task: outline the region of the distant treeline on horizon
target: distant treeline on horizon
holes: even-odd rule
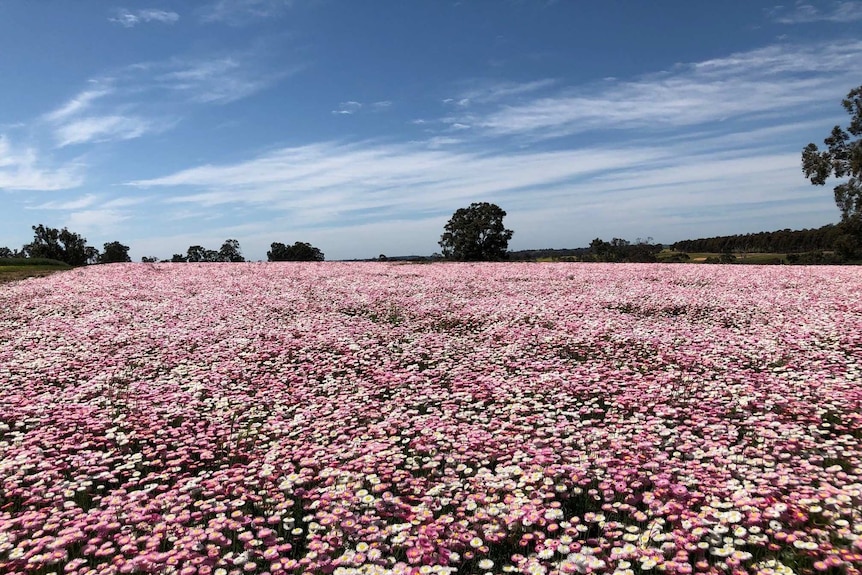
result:
[[[837,239],[847,233],[841,224],[828,224],[819,228],[813,229],[793,230],[787,229],[768,232],[762,232],[713,237],[679,241],[669,245],[671,250],[683,252],[701,252],[716,253],[739,252],[772,253],[795,253],[834,249]]]

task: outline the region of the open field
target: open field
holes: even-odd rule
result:
[[[39,258],[29,259],[17,258],[19,259],[5,258],[0,258],[0,284],[16,281],[32,277],[43,277],[59,271],[71,269],[68,265],[59,261]]]
[[[682,573],[861,573],[862,557],[862,268],[558,264],[248,264],[129,264],[91,267],[0,286],[0,573],[238,573]]]
[[[11,282],[33,277],[42,277],[70,268],[62,268],[55,266],[0,266],[0,284]]]

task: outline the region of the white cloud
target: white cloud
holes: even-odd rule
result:
[[[607,80],[586,88],[562,88],[555,93],[545,93],[523,102],[487,106],[480,112],[473,106],[469,116],[443,118],[446,123],[467,123],[491,136],[521,135],[536,139],[555,138],[590,131],[614,129],[674,129],[732,120],[751,120],[782,116],[795,112],[803,115],[810,106],[837,99],[847,87],[855,85],[862,74],[862,41],[803,46],[776,45],[698,63],[681,64],[663,73],[648,75],[631,81]]]
[[[142,197],[120,197],[109,199],[103,194],[88,193],[81,196],[65,200],[55,200],[27,207],[27,209],[37,210],[77,211],[97,205],[102,209],[113,209],[129,207],[134,205],[138,205],[148,200],[148,198]]]
[[[76,144],[134,139],[149,133],[164,131],[168,126],[138,117],[115,115],[101,116],[86,117],[72,121],[57,128],[55,137],[60,147]]]
[[[615,150],[573,150],[557,152],[488,155],[430,149],[422,144],[389,145],[321,143],[302,147],[282,149],[239,164],[224,166],[201,166],[156,179],[129,182],[140,188],[171,187],[176,189],[169,202],[204,206],[243,205],[292,214],[296,221],[307,225],[364,220],[370,212],[376,217],[390,218],[413,214],[445,212],[473,199],[509,193],[530,194],[532,190],[611,169],[632,168],[655,158],[656,152],[648,149],[630,150],[623,154]]]
[[[97,88],[83,91],[59,108],[50,112],[43,117],[50,122],[61,122],[89,108],[92,103],[99,99],[111,94],[112,90],[108,88]]]
[[[862,2],[855,0],[831,2],[821,9],[810,3],[802,1],[797,1],[792,8],[777,6],[769,11],[769,16],[775,21],[782,24],[805,24],[820,21],[839,23],[847,23],[862,20]]]
[[[80,210],[91,206],[99,200],[99,196],[95,194],[87,194],[70,200],[62,201],[51,201],[28,207],[28,209],[37,210],[57,210],[61,211]]]
[[[232,25],[243,25],[258,20],[276,17],[282,14],[294,4],[293,0],[217,0],[202,10],[202,21],[207,22],[220,22]]]
[[[230,55],[212,58],[198,59],[174,59],[168,62],[141,64],[134,67],[132,78],[143,87],[155,88],[175,92],[195,102],[225,104],[245,98],[266,88],[278,81],[298,72],[302,66],[282,67],[274,71],[265,69],[260,59],[255,54],[237,52]]]
[[[343,115],[351,115],[357,112],[362,108],[362,103],[355,101],[347,101],[345,102],[341,102],[338,107],[331,112],[332,114]]]
[[[76,232],[85,234],[92,233],[102,235],[119,232],[123,227],[123,223],[131,218],[130,214],[121,210],[111,209],[91,209],[71,212],[66,219],[66,226],[70,229],[76,230]]]
[[[175,12],[155,9],[144,9],[132,11],[121,9],[117,11],[116,16],[109,18],[109,20],[127,28],[132,28],[141,23],[157,22],[168,24],[175,24],[180,18],[179,14]]]
[[[458,99],[447,99],[451,102],[457,102],[467,106],[470,102],[481,103],[490,103],[547,89],[557,84],[558,80],[550,79],[544,79],[520,83],[505,81],[475,81],[473,87],[462,93]]]
[[[16,190],[53,191],[74,188],[80,186],[83,181],[81,173],[81,166],[73,163],[64,164],[56,168],[44,168],[38,159],[36,150],[28,149],[21,151],[13,149],[11,142],[4,136],[0,134],[0,190]]]
[[[430,138],[424,142],[428,147],[433,149],[440,148],[446,146],[451,146],[463,143],[464,141],[463,139],[444,136],[435,136]]]

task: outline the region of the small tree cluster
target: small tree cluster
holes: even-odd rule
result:
[[[98,249],[87,245],[87,240],[81,235],[71,232],[66,228],[59,229],[47,227],[41,224],[33,227],[34,235],[34,241],[22,247],[22,251],[27,258],[46,258],[61,261],[73,266],[81,266],[98,261],[99,254]]]
[[[207,249],[199,245],[194,245],[189,247],[185,255],[179,254],[174,254],[170,261],[175,263],[184,262],[196,263],[211,262],[244,262],[245,260],[242,254],[240,244],[237,239],[229,239],[224,242],[219,250]]]
[[[272,242],[270,251],[267,252],[267,257],[269,262],[288,261],[324,261],[325,257],[322,251],[308,243],[302,242],[296,242],[291,246],[278,242]]]
[[[613,238],[610,243],[597,237],[590,244],[590,251],[593,261],[606,262],[627,262],[648,263],[657,261],[657,255],[662,249],[662,244],[652,244],[652,237],[645,240],[638,239],[633,245],[630,241],[619,238]]]

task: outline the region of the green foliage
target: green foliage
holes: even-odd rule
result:
[[[822,251],[813,251],[809,252],[788,254],[786,256],[787,263],[797,265],[832,265],[844,263],[844,258],[838,254],[830,253],[825,253]]]
[[[242,255],[239,241],[235,239],[228,239],[222,245],[218,253],[219,261],[224,262],[231,262],[236,263],[245,261],[245,259]]]
[[[65,268],[70,267],[66,263],[58,260],[43,258],[0,258],[0,267],[5,267],[48,266],[52,267]]]
[[[81,235],[71,232],[66,227],[61,230],[40,225],[32,227],[34,234],[34,241],[24,246],[23,251],[29,258],[44,258],[62,261],[73,266],[80,266],[98,261],[99,253],[97,249],[87,245],[87,240]]]
[[[846,222],[839,224],[830,224],[817,229],[794,230],[787,229],[767,232],[761,232],[728,236],[720,236],[680,241],[669,246],[675,251],[693,253],[722,253],[728,251],[738,253],[780,253],[806,252],[820,250],[832,250],[837,237],[844,233]]]
[[[830,176],[850,179],[834,187],[834,198],[841,212],[843,221],[862,214],[862,85],[850,91],[841,104],[852,118],[846,130],[836,125],[829,136],[823,140],[828,149],[820,151],[815,143],[809,143],[802,151],[802,169],[805,176],[814,185],[824,185]]]
[[[207,250],[203,246],[197,245],[193,245],[188,248],[186,257],[186,261],[192,263],[196,263],[203,262],[207,261]]]
[[[599,238],[595,238],[590,244],[590,251],[592,255],[591,261],[608,262],[653,263],[658,261],[657,255],[662,249],[662,244],[652,244],[652,237],[645,240],[638,239],[634,244],[622,238],[613,238],[611,242],[607,242]]]
[[[227,239],[218,251],[204,248],[203,246],[195,245],[189,247],[185,256],[176,253],[171,260],[173,262],[189,262],[193,263],[208,262],[244,262],[245,260],[241,253],[241,249],[238,240],[234,239]]]
[[[444,257],[461,261],[497,261],[506,259],[508,244],[514,232],[503,227],[503,220],[507,213],[497,205],[485,202],[472,203],[469,207],[458,209],[446,225],[439,243]]]
[[[129,255],[129,247],[117,241],[114,241],[103,244],[103,252],[99,257],[99,263],[123,263],[132,261]]]
[[[271,250],[267,252],[267,257],[269,262],[284,261],[324,261],[325,257],[324,252],[308,243],[302,242],[295,242],[291,247],[279,242],[273,242],[271,245]]]

